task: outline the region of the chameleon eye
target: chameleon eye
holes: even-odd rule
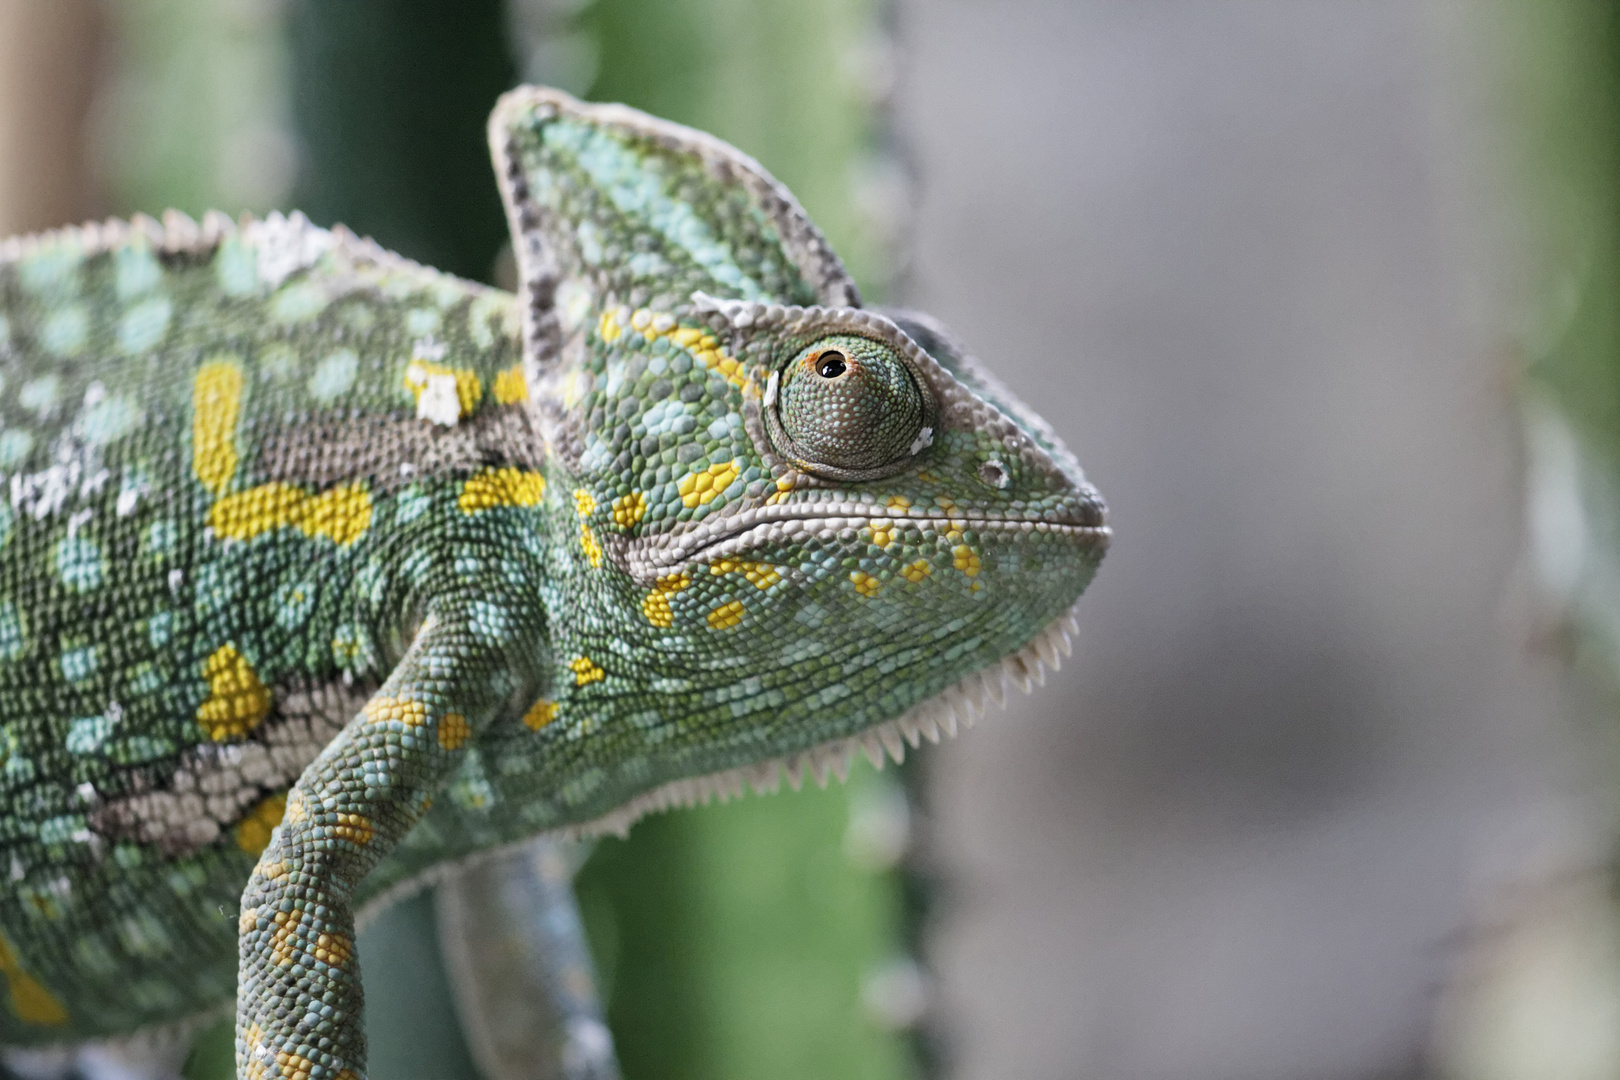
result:
[[[818,375],[825,379],[833,379],[845,373],[848,369],[843,355],[835,350],[829,350],[816,359],[815,366]]]
[[[931,405],[910,369],[887,344],[854,335],[835,335],[821,339],[801,351],[781,373],[780,393],[770,430],[781,451],[811,471],[848,479],[867,478],[909,460],[917,447]]]

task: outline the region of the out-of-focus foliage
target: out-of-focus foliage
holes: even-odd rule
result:
[[[1620,9],[1608,4],[1563,0],[1539,5],[1497,5],[1496,27],[1504,80],[1499,96],[1513,139],[1512,208],[1525,227],[1519,242],[1530,300],[1524,334],[1530,533],[1538,583],[1553,605],[1555,619],[1574,632],[1560,635],[1579,668],[1612,686],[1620,686]]]
[[[300,150],[300,170],[292,201],[319,224],[341,222],[422,263],[466,277],[488,281],[508,231],[489,163],[484,121],[498,96],[517,81],[501,0],[459,0],[454,5],[426,0],[345,0],[340,5],[311,0],[289,0],[291,112]]]
[[[1620,7],[1591,0],[1485,4],[1472,12],[1488,43],[1499,132],[1505,134],[1509,244],[1521,294],[1527,528],[1535,593],[1533,635],[1569,662],[1581,686],[1597,688],[1596,705],[1584,699],[1575,714],[1597,713],[1609,723],[1587,735],[1597,745],[1613,748],[1620,705]],[[1599,875],[1570,874],[1518,899],[1489,943],[1477,944],[1436,1033],[1444,1075],[1455,1080],[1520,1080],[1525,1077],[1609,1078],[1620,1066],[1620,912],[1614,904],[1612,854],[1608,889]],[[1606,786],[1611,806],[1620,790],[1620,769],[1597,755],[1590,780]]]
[[[906,1043],[877,1025],[862,992],[897,945],[899,911],[894,876],[882,866],[852,864],[851,809],[888,781],[862,766],[844,789],[809,790],[643,820],[626,841],[603,841],[579,879],[579,893],[609,998],[609,1014],[626,1080],[745,1080],[749,1078],[877,1080],[910,1076]]]
[[[196,217],[208,209],[261,211],[282,204],[297,168],[296,149],[288,129],[281,0],[116,0],[108,6],[113,16],[113,78],[100,111],[98,149],[116,206],[153,213],[172,206]]]

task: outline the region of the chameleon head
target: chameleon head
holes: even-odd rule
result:
[[[520,90],[503,100],[490,127],[523,277],[530,410],[548,445],[548,534],[557,537],[547,608],[552,614],[558,754],[576,767],[569,792],[557,795],[559,820],[588,819],[658,785],[799,755],[932,731],[928,701],[948,720],[954,697],[975,696],[1011,657],[1016,673],[1033,673],[1101,559],[1109,537],[1102,501],[1049,428],[984,372],[926,316],[868,312],[836,257],[791,196],[749,159],[715,139],[621,107],[584,105],[554,91]]]

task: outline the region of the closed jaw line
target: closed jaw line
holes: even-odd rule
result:
[[[656,577],[690,563],[729,556],[772,542],[790,542],[803,539],[850,540],[857,531],[879,521],[941,532],[952,530],[992,531],[1003,534],[1015,532],[1062,535],[1104,551],[1112,534],[1106,524],[1083,524],[1078,515],[1024,516],[986,516],[983,511],[948,515],[940,512],[920,514],[860,502],[846,501],[814,505],[784,505],[753,508],[682,534],[668,534],[630,545],[626,553],[629,570],[638,577]]]

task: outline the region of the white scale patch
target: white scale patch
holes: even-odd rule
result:
[[[63,510],[71,499],[85,500],[101,491],[110,477],[110,472],[100,464],[98,448],[81,440],[77,430],[70,430],[59,439],[54,448],[54,464],[36,473],[11,475],[9,487],[10,503],[13,509],[30,515],[36,520],[42,520]]]
[[[429,373],[421,363],[439,363],[447,353],[447,346],[429,336],[417,341],[413,348],[413,361],[406,369],[406,380],[409,385],[420,388],[417,404],[417,418],[448,427],[454,426],[461,417],[461,406],[454,375],[446,373]]]
[[[417,404],[417,417],[447,427],[455,426],[460,416],[460,404],[454,376],[446,374],[425,375],[425,384]]]
[[[256,269],[260,281],[272,289],[279,287],[288,277],[315,264],[336,243],[332,234],[311,224],[301,213],[295,213],[287,218],[275,212],[262,221],[253,222],[244,231],[244,237],[257,251]]]
[[[128,836],[178,852],[189,852],[213,842],[267,792],[288,788],[367,700],[368,693],[334,684],[309,691],[289,692],[278,701],[277,712],[248,742],[225,745],[203,743],[190,751],[165,790],[146,792],[103,804],[94,811],[91,821],[96,831],[114,838]]]

